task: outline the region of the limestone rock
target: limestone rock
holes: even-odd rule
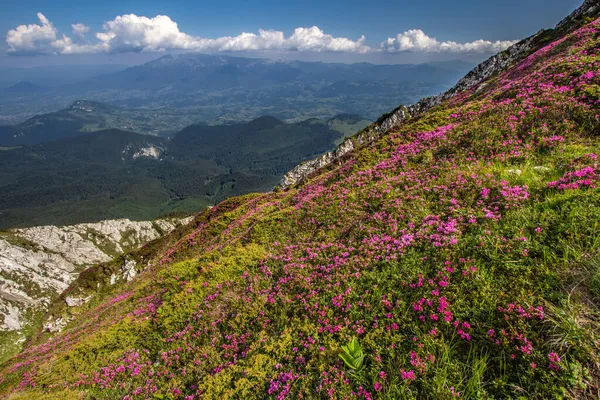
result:
[[[65,299],[65,303],[66,303],[68,307],[77,307],[82,305],[86,303],[91,300],[92,296],[82,297],[77,297],[67,296]]]
[[[10,230],[0,234],[0,331],[13,330],[21,330],[26,322],[23,318],[24,312],[32,308],[43,311],[54,297],[64,291],[87,266],[110,261],[116,256],[134,249],[171,231],[179,224],[187,224],[193,217],[181,219],[166,219],[154,221],[132,221],[127,219],[111,220],[60,227],[52,225]],[[137,274],[135,261],[129,260],[124,267],[123,280],[131,280]],[[68,306],[73,307],[83,305],[90,298],[70,296],[65,299]],[[110,282],[117,283],[117,276]]]
[[[137,274],[137,272],[135,268],[137,264],[134,259],[126,259],[122,267],[121,267],[123,274],[123,278],[128,282],[132,280]]]
[[[560,29],[574,20],[586,16],[592,16],[599,12],[600,12],[600,1],[596,0],[585,0],[583,4],[577,9],[567,17],[560,22],[556,27],[556,28]]]
[[[159,159],[162,152],[163,151],[159,148],[151,145],[151,146],[146,147],[142,148],[135,153],[134,153],[132,157],[134,160],[138,158],[143,157],[155,159]]]
[[[62,331],[70,321],[72,319],[66,316],[62,316],[64,317],[60,317],[52,319],[46,322],[43,326],[43,330],[52,333],[57,333]]]

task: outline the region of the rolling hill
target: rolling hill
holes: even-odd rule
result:
[[[86,134],[92,132],[110,129],[118,129],[156,136],[167,136],[172,135],[186,126],[197,121],[192,116],[174,112],[165,112],[161,110],[144,110],[128,109],[97,102],[82,100],[77,100],[68,107],[55,112],[35,116],[21,123],[13,125],[0,125],[0,145],[7,146],[14,146],[33,145]]]

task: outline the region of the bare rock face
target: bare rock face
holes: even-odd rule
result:
[[[66,317],[60,317],[46,322],[43,326],[44,331],[51,332],[49,333],[54,333],[61,332],[66,326],[70,321],[70,319]]]
[[[592,16],[600,12],[600,0],[585,0],[582,6],[577,9],[571,14],[560,22],[556,27],[560,29],[568,24],[575,19],[581,18],[587,16]]]
[[[293,170],[284,175],[280,182],[280,187],[285,188],[295,184],[296,183],[313,172],[322,168],[330,164],[335,160],[352,151],[354,147],[352,140],[346,139],[343,143],[339,145],[337,149],[331,152],[326,153],[315,159],[304,162],[295,167]]]
[[[136,159],[142,157],[157,159],[159,159],[162,152],[162,149],[159,148],[155,146],[147,146],[149,147],[141,148],[140,150],[133,154],[132,158],[135,160]]]
[[[82,305],[86,303],[90,300],[91,300],[91,296],[83,297],[75,297],[67,296],[65,299],[65,303],[66,303],[68,307],[77,307]]]
[[[137,274],[136,268],[137,264],[134,259],[126,259],[122,267],[121,268],[123,276],[124,279],[128,282],[132,280]]]
[[[77,277],[79,273],[89,266],[110,261],[116,256],[138,248],[144,244],[172,231],[178,225],[188,223],[192,217],[181,219],[166,219],[154,221],[131,221],[127,219],[111,220],[60,227],[54,226],[43,226],[0,232],[0,331],[19,331],[27,322],[24,316],[28,310],[43,311],[47,308],[52,298],[64,291]],[[122,269],[122,276],[115,276],[114,283],[120,280],[129,281],[137,274],[135,260],[127,260]],[[69,307],[79,307],[91,299],[86,296],[69,296],[64,300]],[[66,322],[50,323],[48,330],[53,331],[61,330]]]

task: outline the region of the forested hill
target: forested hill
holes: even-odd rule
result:
[[[8,150],[0,150],[0,229],[50,224],[57,225],[72,224],[118,218],[128,218],[140,220],[152,219],[173,213],[182,214],[195,213],[227,197],[251,192],[272,190],[282,175],[298,163],[332,149],[349,133],[363,128],[370,123],[357,116],[343,115],[327,120],[314,119],[292,124],[287,124],[273,117],[262,117],[246,123],[216,126],[196,124],[177,132],[172,140],[114,129],[91,132],[77,132],[75,136]]]

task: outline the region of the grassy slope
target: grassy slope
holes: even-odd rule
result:
[[[13,393],[12,398],[180,398],[451,398],[509,398],[596,397],[600,388],[599,353],[600,246],[599,119],[599,20],[540,50],[505,73],[490,80],[484,90],[464,93],[346,158],[341,165],[321,172],[301,187],[286,191],[231,199],[200,215],[182,240],[156,251],[151,267],[124,288],[112,288],[81,311],[68,330],[51,340],[34,336],[27,351],[2,366],[0,393]],[[356,371],[342,362],[339,352],[356,336],[365,356],[362,368]]]

